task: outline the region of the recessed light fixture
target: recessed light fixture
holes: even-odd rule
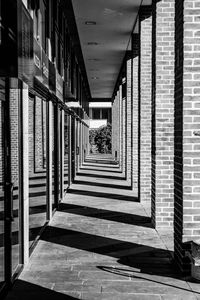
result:
[[[96,58],[89,58],[88,61],[100,61],[100,59]]]
[[[87,45],[94,46],[98,45],[98,43],[96,42],[88,42]]]
[[[94,76],[96,77],[91,77],[91,79],[96,80],[100,79],[99,78],[99,77]]]
[[[86,20],[85,25],[96,25],[96,22],[94,21],[87,21]]]

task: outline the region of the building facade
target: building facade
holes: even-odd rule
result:
[[[23,1],[16,1],[0,1],[1,11],[1,34],[0,51],[2,59],[0,65],[0,84],[1,88],[0,107],[1,112],[0,143],[1,164],[0,169],[1,185],[0,218],[0,289],[8,287],[28,260],[37,240],[44,228],[52,218],[55,210],[61,201],[80,166],[87,152],[88,143],[89,107],[90,92],[85,71],[80,49],[74,46],[77,38],[73,23],[67,15],[72,12],[72,7],[67,7],[63,1]]]
[[[0,111],[0,179],[0,231],[0,289],[10,286],[16,276],[27,263],[39,236],[52,217],[54,212],[73,181],[88,152],[89,103],[92,99],[71,1],[23,0],[2,0],[0,14]],[[189,256],[192,241],[199,241],[200,231],[200,158],[200,99],[199,95],[200,65],[199,55],[200,47],[199,0],[153,0],[140,7],[132,30],[130,39],[112,96],[112,144],[113,158],[118,161],[122,172],[140,202],[150,202],[152,223],[155,228],[172,230],[174,234],[174,258],[183,273],[189,275],[191,264]],[[103,117],[103,111],[99,110],[96,116]]]
[[[152,223],[156,229],[172,230],[174,235],[174,259],[184,274],[190,274],[191,262],[188,254],[191,250],[191,242],[199,241],[199,199],[200,183],[198,178],[200,174],[199,145],[199,131],[200,127],[199,118],[199,79],[200,70],[198,62],[199,51],[199,41],[198,36],[200,28],[200,24],[197,20],[199,12],[200,1],[194,1],[154,0],[151,5],[141,6],[131,36],[131,49],[127,51],[113,96],[113,104],[116,108],[113,112],[113,133],[115,140],[113,157],[117,151],[121,167],[134,192],[141,202],[150,202]]]

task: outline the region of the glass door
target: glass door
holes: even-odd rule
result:
[[[22,142],[22,100],[21,91],[18,87],[18,80],[11,79],[5,81],[5,109],[4,111],[5,119],[4,150],[5,148],[4,155],[5,173],[4,177],[5,181],[5,276],[6,282],[10,283],[17,272],[21,263],[21,211],[21,188],[22,182],[21,178],[22,172],[21,165],[22,145],[21,140]]]
[[[29,97],[29,238],[30,254],[40,233],[47,221],[47,168],[46,164],[47,152],[46,146],[47,136],[47,124],[46,126],[47,118],[47,104],[45,100],[39,97],[30,94]]]

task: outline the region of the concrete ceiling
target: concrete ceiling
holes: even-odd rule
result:
[[[150,5],[152,0],[76,0],[72,0],[74,12],[76,20],[82,50],[91,91],[92,98],[111,98],[113,91],[121,66],[130,38],[131,33],[136,20],[140,5]],[[89,21],[95,22],[95,25],[87,25],[86,22],[91,22]]]

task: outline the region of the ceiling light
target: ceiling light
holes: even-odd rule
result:
[[[100,61],[100,59],[96,58],[90,58],[87,60],[92,61]]]
[[[96,42],[89,42],[86,44],[93,46],[94,45],[95,46],[99,44]]]
[[[94,80],[100,79],[98,78],[100,77],[95,77],[97,76],[90,78]]]
[[[96,25],[96,22],[94,21],[87,21],[86,20],[85,25]]]

